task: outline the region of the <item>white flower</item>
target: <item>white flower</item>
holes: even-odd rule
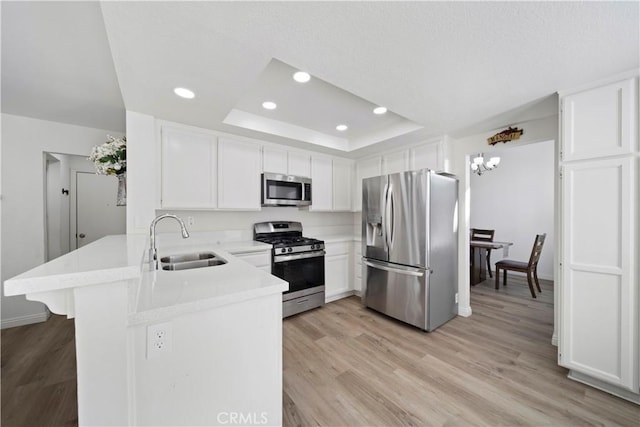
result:
[[[107,135],[108,141],[103,144],[93,147],[90,154],[89,159],[94,162],[98,174],[112,175],[126,172],[126,137],[117,138]]]

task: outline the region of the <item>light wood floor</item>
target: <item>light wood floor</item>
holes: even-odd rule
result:
[[[550,282],[541,281],[543,292],[536,300],[532,299],[525,281],[509,276],[509,286],[496,291],[491,280],[472,288],[472,317],[458,317],[430,333],[425,333],[362,307],[358,297],[343,299],[284,321],[284,422],[285,426],[438,425],[508,426],[521,425],[549,426],[598,425],[640,426],[640,407],[566,378],[567,370],[558,366],[556,348],[550,344],[553,328],[553,290]]]
[[[467,425],[482,426],[511,425],[572,425],[639,426],[640,407],[566,378],[566,370],[556,365],[556,348],[551,345],[553,292],[550,283],[542,281],[543,293],[536,301],[531,298],[525,282],[510,277],[508,287],[495,292],[491,281],[472,288],[472,318],[455,318],[432,333],[425,333],[361,307],[358,297],[347,298],[284,321],[284,424],[288,426],[435,425]],[[1,426],[77,426],[74,338],[73,321],[53,315],[49,322],[2,330],[1,409]]]

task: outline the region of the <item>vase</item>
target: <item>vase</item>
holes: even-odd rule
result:
[[[116,175],[118,180],[118,184],[117,201],[116,205],[119,206],[126,206],[126,172],[124,172],[124,173]]]

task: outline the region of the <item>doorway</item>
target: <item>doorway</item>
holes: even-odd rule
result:
[[[491,251],[491,268],[493,276],[471,288],[471,302],[473,313],[483,300],[483,295],[493,298],[504,295],[511,298],[522,298],[522,304],[545,303],[553,310],[554,294],[553,281],[554,277],[555,227],[555,140],[518,145],[514,145],[491,151],[491,156],[501,156],[501,161],[498,168],[485,172],[481,176],[470,172],[469,228],[495,230],[494,241],[514,243],[509,248],[507,254],[501,249]],[[542,292],[536,292],[538,298],[532,299],[525,274],[508,271],[508,286],[504,288],[503,277],[500,278],[500,289],[495,290],[495,262],[505,258],[518,261],[528,262],[536,234],[546,233],[546,239],[538,267],[538,271]]]
[[[116,206],[117,178],[113,176],[97,175],[93,164],[84,156],[56,153],[44,153],[45,181],[45,231],[44,235],[45,259],[49,261],[107,235],[126,233],[126,207]]]

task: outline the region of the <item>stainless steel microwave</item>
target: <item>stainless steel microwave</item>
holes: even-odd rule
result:
[[[302,177],[271,173],[263,173],[261,176],[262,186],[261,190],[262,196],[262,206],[307,206],[311,205],[311,179]]]

